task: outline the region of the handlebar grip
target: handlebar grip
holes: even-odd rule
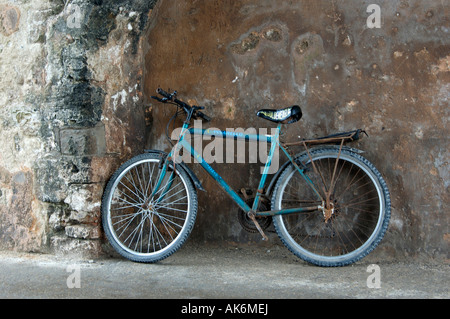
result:
[[[160,102],[164,102],[162,99],[156,96],[151,96],[151,98],[156,100]]]
[[[172,99],[172,98],[171,94],[167,93],[167,92],[160,88],[158,88],[157,91],[157,93],[161,95],[170,100]]]
[[[211,121],[211,118],[203,113],[201,112],[197,112],[197,115],[206,121],[209,122]]]

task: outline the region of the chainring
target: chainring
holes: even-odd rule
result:
[[[253,222],[245,212],[241,209],[239,209],[238,214],[238,220],[242,228],[246,231],[250,233],[258,233],[259,231]],[[260,226],[263,231],[267,229],[271,225],[272,221],[272,217],[268,217],[256,216],[256,218]],[[264,199],[261,199],[259,204],[258,211],[268,211],[267,205],[264,203]],[[251,207],[254,201],[254,197],[249,197],[244,201]]]

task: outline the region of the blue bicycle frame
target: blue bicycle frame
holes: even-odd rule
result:
[[[281,128],[281,124],[279,124],[274,135],[243,134],[234,132],[204,129],[189,128],[189,124],[185,123],[182,128],[178,142],[167,157],[161,171],[160,177],[151,197],[157,193],[168,171],[169,159],[173,159],[175,154],[179,154],[180,150],[188,151],[192,157],[198,161],[199,163],[214,180],[216,180],[221,187],[245,213],[255,212],[256,216],[271,216],[296,213],[315,211],[319,209],[318,206],[286,209],[271,211],[266,211],[258,212],[257,209],[259,205],[270,167],[277,147],[280,147],[289,160],[315,193],[320,201],[324,201],[313,182],[304,173],[304,169],[297,164],[284,147],[280,144],[279,139]],[[220,136],[223,138],[231,138],[239,140],[254,141],[260,141],[270,143],[271,147],[256,194],[254,201],[251,207],[234,191],[216,171],[212,168],[185,138],[187,132],[193,135],[202,136]],[[172,172],[163,192],[166,193],[171,186],[174,172]]]

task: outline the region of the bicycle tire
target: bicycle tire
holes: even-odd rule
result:
[[[304,174],[321,190],[322,196],[326,191],[333,192],[333,208],[328,210],[323,208],[314,212],[285,215],[278,215],[273,218],[274,227],[280,239],[287,248],[298,257],[309,263],[324,267],[335,267],[344,266],[357,262],[375,249],[383,238],[388,227],[390,216],[390,196],[386,183],[375,166],[362,156],[344,147],[339,154],[339,149],[326,147],[311,150],[295,158],[296,163],[305,168]],[[298,206],[319,204],[322,208],[325,204],[315,197],[314,193],[305,182],[299,182],[297,188],[293,181],[294,175],[301,181],[300,175],[293,164],[289,164],[284,170],[277,181],[273,193],[271,205],[273,210],[280,210],[289,204]],[[331,180],[327,189],[321,187]],[[287,186],[292,184],[293,186],[286,191]],[[333,188],[333,180],[331,170],[335,179]],[[291,189],[298,190],[298,195]],[[356,172],[351,180],[352,172]],[[344,188],[344,182],[349,184]],[[335,161],[339,155],[339,162]],[[337,172],[340,174],[336,180]],[[302,198],[297,200],[295,196]]]
[[[124,163],[112,176],[105,189],[102,199],[101,215],[104,232],[111,246],[122,256],[134,262],[149,263],[155,263],[168,257],[180,249],[190,235],[195,222],[198,204],[196,190],[187,173],[182,169],[174,169],[172,163],[159,189],[145,207],[145,202],[150,196],[159,176],[161,158],[160,154],[152,153],[145,153],[137,156]]]

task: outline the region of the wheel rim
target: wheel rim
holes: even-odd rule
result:
[[[145,257],[163,254],[176,244],[186,230],[185,226],[189,219],[191,213],[190,204],[190,199],[186,182],[178,171],[172,172],[168,171],[159,189],[153,197],[149,198],[159,178],[159,159],[145,159],[137,162],[130,166],[119,175],[113,185],[108,199],[107,212],[107,222],[112,240],[126,252],[135,256]]]
[[[281,231],[292,246],[304,256],[314,260],[339,262],[355,258],[370,247],[382,227],[384,207],[383,195],[382,190],[376,177],[367,167],[351,157],[341,153],[335,176],[335,188],[328,209],[324,209],[325,204],[322,200],[318,200],[308,186],[303,181],[297,185],[297,189],[309,192],[305,195],[301,195],[300,199],[304,201],[302,205],[322,207],[322,209],[312,212],[301,214],[282,216],[276,216]],[[309,159],[307,164],[309,169],[307,174],[315,184],[323,191],[323,185],[331,181],[330,172],[334,170],[337,154],[321,154],[313,156],[314,163],[319,174],[315,173]],[[281,187],[281,196],[276,204],[278,209],[290,207],[289,201],[294,193],[294,185],[289,184],[297,170],[293,170]],[[342,180],[348,182],[347,187],[341,187]],[[300,174],[295,175],[301,179]]]

